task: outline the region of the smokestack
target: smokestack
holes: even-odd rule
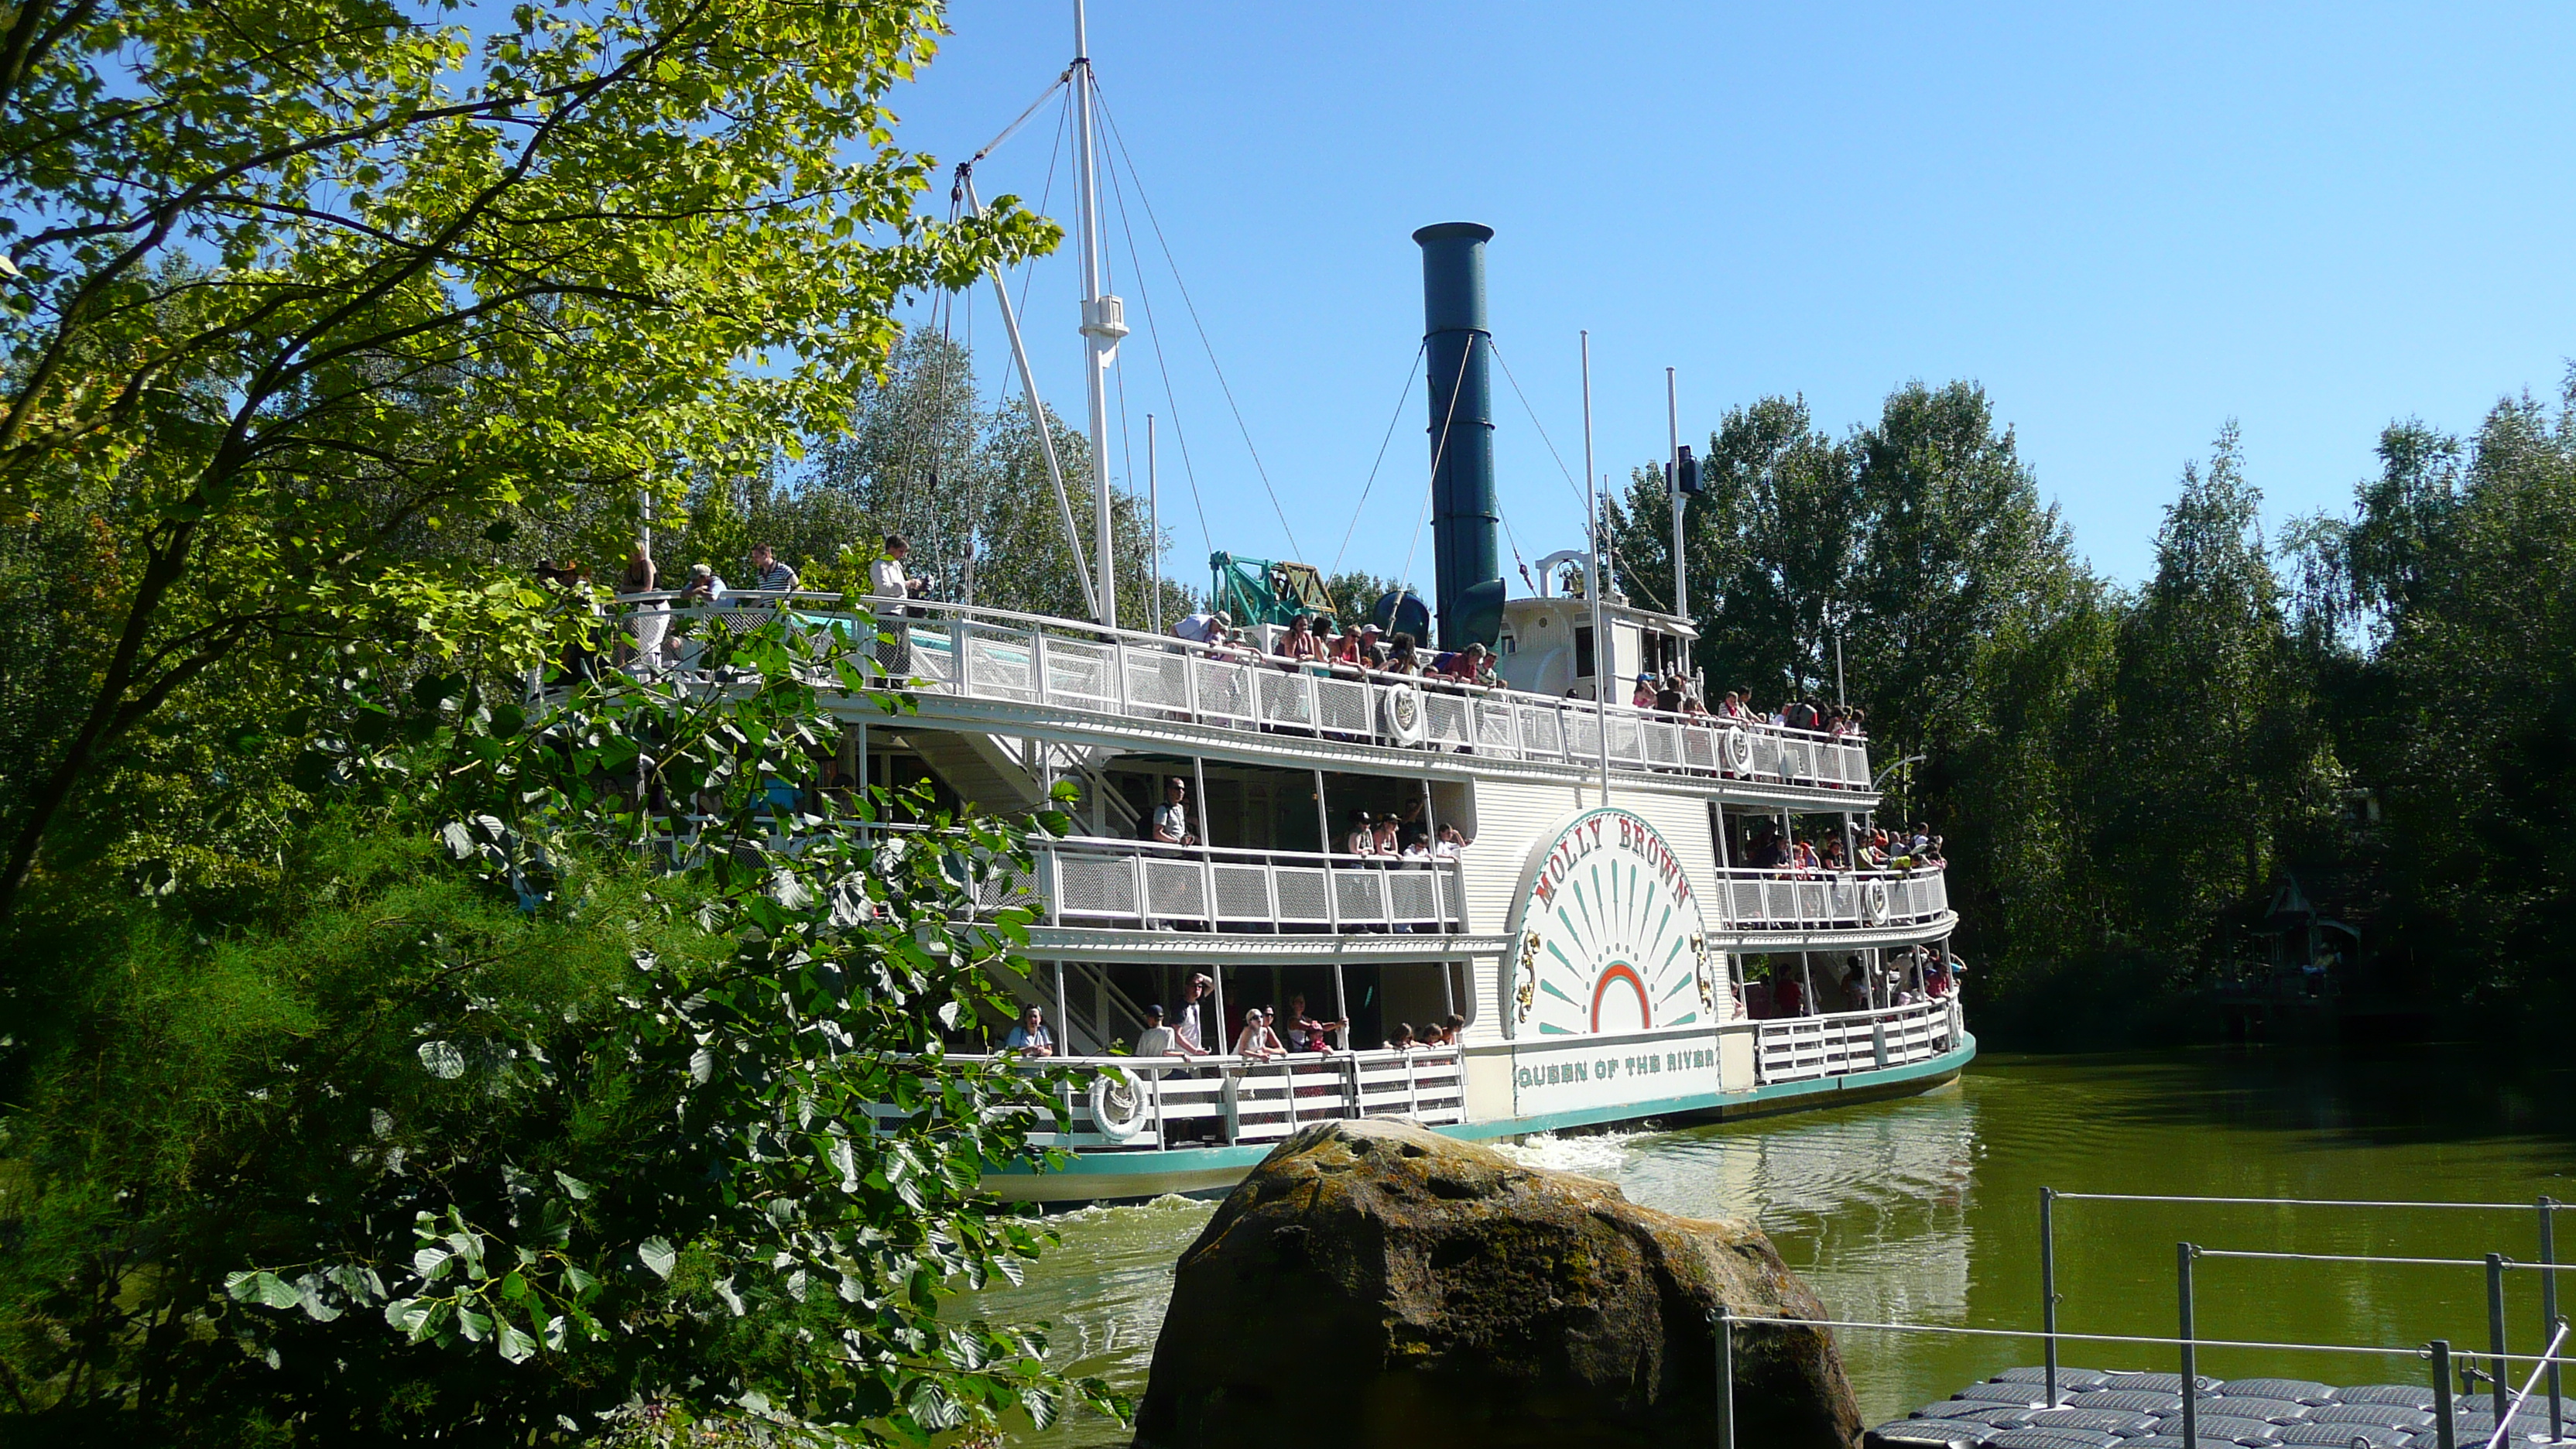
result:
[[[1432,486],[1438,647],[1457,650],[1472,642],[1493,646],[1499,630],[1505,592],[1498,552],[1489,371],[1491,334],[1487,324],[1483,246],[1493,235],[1492,228],[1467,221],[1429,225],[1412,234],[1423,250],[1430,443],[1436,466]]]

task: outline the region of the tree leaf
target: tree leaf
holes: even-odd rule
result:
[[[667,1239],[656,1236],[645,1240],[637,1246],[637,1253],[644,1266],[658,1277],[667,1280],[676,1262],[677,1253]]]

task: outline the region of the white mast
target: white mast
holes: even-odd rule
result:
[[[1604,610],[1602,511],[1595,479],[1587,329],[1580,332],[1584,447],[1586,476],[1587,532],[1592,546],[1586,584],[1593,637],[1597,716],[1597,737],[1603,806],[1609,805],[1610,707],[1613,696],[1614,652]]]
[[[1149,412],[1146,416],[1148,439],[1148,518],[1150,574],[1149,589],[1150,631],[1159,636],[1162,632],[1160,605],[1160,550],[1156,424],[1155,415]]]
[[[1097,619],[1106,626],[1118,625],[1117,590],[1113,552],[1113,518],[1107,472],[1108,434],[1106,371],[1115,359],[1119,340],[1127,334],[1122,299],[1102,291],[1097,180],[1094,159],[1093,79],[1087,44],[1087,19],[1084,0],[1075,0],[1076,56],[1072,64],[1076,129],[1077,222],[1082,284],[1081,331],[1086,341],[1086,376],[1097,560]]]

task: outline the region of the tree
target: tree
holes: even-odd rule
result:
[[[293,837],[285,890],[249,901],[145,903],[49,891],[33,943],[79,988],[12,1022],[18,1038],[0,1201],[0,1420],[12,1441],[581,1443],[640,1403],[677,1417],[746,1416],[779,1442],[925,1442],[935,1434],[989,1435],[1006,1412],[1048,1423],[1068,1392],[1116,1411],[1096,1384],[1069,1384],[1045,1367],[1040,1335],[942,1316],[951,1292],[1017,1272],[1045,1235],[980,1192],[985,1166],[1029,1159],[1031,1130],[1062,1130],[1065,1079],[948,1055],[950,1035],[1008,1015],[996,974],[1024,970],[1025,910],[976,910],[1032,868],[1014,832],[877,791],[850,799],[820,787],[839,730],[815,683],[868,700],[848,650],[769,628],[703,641],[734,686],[709,692],[611,675],[531,719],[512,671],[485,667],[356,692],[340,755],[346,805]],[[899,808],[914,827],[882,837],[868,827]],[[662,810],[690,801],[685,837]]]
[[[992,219],[941,226],[910,214],[928,161],[894,148],[883,93],[931,54],[936,8],[890,0],[823,7],[755,0],[529,4],[477,27],[439,24],[432,0],[30,0],[12,10],[0,86],[0,189],[12,270],[0,428],[0,509],[13,518],[92,515],[116,543],[106,657],[9,820],[0,917],[13,909],[48,831],[104,752],[212,670],[258,667],[301,678],[348,643],[450,652],[489,604],[484,565],[439,548],[517,507],[550,513],[585,497],[676,496],[690,470],[735,467],[837,422],[894,337],[888,305],[904,289],[967,283],[989,262],[1052,244],[1055,230],[999,202]]]
[[[2232,421],[2219,434],[2206,470],[2189,463],[2157,539],[2157,572],[2121,621],[2109,743],[2121,767],[2102,776],[2107,852],[2127,903],[2126,921],[2142,938],[2170,943],[2186,956],[2206,960],[2221,949],[2214,932],[2226,907],[2267,889],[2291,832],[2330,806],[2336,773],[2292,649],[2280,589],[2258,527],[2259,492],[2244,478],[2238,432]]]

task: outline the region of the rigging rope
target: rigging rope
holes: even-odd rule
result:
[[[1417,353],[1409,366],[1404,386],[1361,494],[1353,510],[1351,522],[1331,567],[1325,572],[1328,578],[1337,573],[1382,463],[1409,396],[1414,378],[1427,353],[1427,338],[1417,346]]]
[[[1463,378],[1479,334],[1470,331],[1462,355],[1457,377],[1453,381],[1451,402],[1442,420],[1439,446],[1435,448],[1423,506],[1418,514],[1402,575],[1398,579],[1399,588],[1409,585],[1412,563],[1416,553],[1423,523],[1429,516],[1458,401],[1463,391]]]
[[[1126,166],[1130,180],[1137,186],[1139,200],[1187,308],[1252,460],[1287,537],[1292,552],[1303,553],[1286,512],[1260,458],[1238,404],[1180,272],[1126,144],[1094,76],[1093,93],[1106,128]]]
[[[1553,457],[1579,506],[1589,513],[1589,505],[1585,500],[1585,489],[1573,479],[1569,468],[1549,437],[1533,406],[1529,402],[1499,349],[1492,339],[1488,337],[1488,346],[1502,366],[1507,378],[1541,438]]]
[[[1160,346],[1159,329],[1132,228],[1132,220],[1125,206],[1123,188],[1119,185],[1116,167],[1103,168],[1111,183],[1111,190],[1122,231],[1128,243],[1140,300],[1172,421],[1194,507],[1202,532],[1203,547],[1211,557],[1213,553],[1212,535],[1196,481],[1193,461],[1186,439],[1186,432],[1169,375],[1167,352]]]
[[[1066,85],[1073,71],[1069,68],[1063,72],[1015,119],[991,141],[969,158],[968,165],[972,165],[985,159],[1003,144],[1059,89]]]

